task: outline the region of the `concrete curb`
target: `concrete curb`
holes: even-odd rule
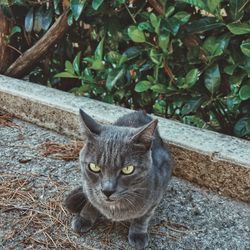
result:
[[[250,142],[210,131],[189,126],[163,118],[157,117],[159,120],[159,125],[160,133],[165,142],[169,144],[176,163],[175,171],[175,175],[207,187],[222,193],[225,195],[240,199],[250,203]],[[62,133],[79,138],[78,110],[80,106],[89,114],[102,123],[113,123],[118,117],[133,111],[123,108],[82,97],[77,97],[71,94],[39,85],[15,79],[0,75],[0,109],[13,114],[22,119],[56,131]]]

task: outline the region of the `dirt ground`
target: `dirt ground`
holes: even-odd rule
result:
[[[127,240],[128,226],[123,223],[113,223],[102,217],[93,229],[87,233],[80,235],[73,233],[70,227],[71,215],[64,208],[62,204],[63,198],[67,192],[80,184],[80,173],[78,163],[72,156],[79,150],[79,145],[70,139],[56,133],[19,120],[9,118],[4,120],[0,118],[0,249],[111,249],[130,249]],[[151,240],[148,249],[217,249],[222,250],[227,249],[250,250],[250,205],[235,201],[198,187],[181,179],[173,178],[151,224],[150,231]]]

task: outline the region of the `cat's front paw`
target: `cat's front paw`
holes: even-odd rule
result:
[[[148,234],[146,233],[129,233],[128,238],[129,242],[131,246],[135,247],[136,250],[144,250],[148,245]]]
[[[88,231],[92,228],[93,224],[91,221],[84,218],[79,215],[77,215],[73,217],[71,224],[71,226],[73,230],[74,231],[78,233],[84,233]]]
[[[84,206],[87,202],[87,200],[83,192],[82,187],[78,187],[73,190],[66,196],[64,201],[64,205],[67,209],[69,212],[74,213],[80,213],[80,212]]]

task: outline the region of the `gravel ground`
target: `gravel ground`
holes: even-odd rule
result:
[[[17,127],[0,126],[0,226],[0,249],[46,249],[50,248],[59,249],[131,249],[127,242],[127,225],[118,223],[112,223],[102,218],[98,222],[95,228],[86,234],[78,235],[72,232],[69,227],[71,215],[66,212],[61,205],[65,193],[69,191],[79,183],[79,167],[77,161],[65,161],[42,156],[39,147],[43,142],[54,141],[61,143],[68,143],[70,139],[56,133],[19,120],[13,120]],[[215,249],[250,250],[250,205],[229,199],[180,179],[172,178],[171,182],[151,224],[150,231],[151,239],[149,249]]]

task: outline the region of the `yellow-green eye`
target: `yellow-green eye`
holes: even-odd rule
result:
[[[97,165],[93,163],[89,163],[88,168],[89,166],[89,168],[92,172],[99,173],[101,170],[101,168]]]
[[[123,170],[121,170],[123,174],[128,175],[133,173],[135,168],[134,167],[133,165],[128,165],[130,166],[127,166],[123,168],[121,169]]]

